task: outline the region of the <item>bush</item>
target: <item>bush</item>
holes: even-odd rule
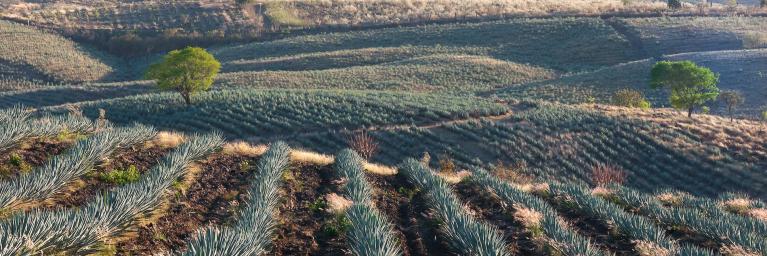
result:
[[[369,160],[373,157],[378,150],[379,146],[375,139],[366,132],[362,131],[352,136],[349,140],[349,147],[359,154],[363,159]]]
[[[129,183],[138,181],[140,177],[140,174],[137,169],[136,165],[131,165],[125,170],[112,170],[108,172],[100,174],[99,178],[103,181],[113,184],[119,185],[123,185]]]
[[[622,89],[616,92],[612,97],[612,104],[619,106],[640,108],[643,109],[649,109],[651,105],[650,102],[645,99],[641,92],[636,90],[632,89],[625,88],[627,89]]]
[[[609,184],[616,184],[620,185],[624,183],[626,179],[626,173],[617,167],[610,165],[603,164],[599,164],[592,167],[591,179],[593,184],[599,187],[605,186]]]

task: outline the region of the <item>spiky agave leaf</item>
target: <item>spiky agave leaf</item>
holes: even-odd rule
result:
[[[425,190],[430,204],[437,214],[438,218],[444,222],[442,229],[450,245],[456,250],[468,255],[509,255],[504,240],[502,236],[497,228],[476,220],[469,215],[464,209],[457,197],[453,194],[448,183],[439,177],[417,160],[413,159],[407,159],[400,168],[412,183]]]
[[[402,254],[397,239],[392,234],[393,226],[383,215],[370,205],[362,204],[355,204],[346,211],[346,216],[352,224],[352,226],[347,233],[347,236],[352,254],[361,256],[365,255],[374,256],[397,256]]]

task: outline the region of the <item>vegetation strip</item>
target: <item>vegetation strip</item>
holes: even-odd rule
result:
[[[0,152],[3,152],[13,147],[26,138],[40,136],[51,136],[59,134],[63,131],[74,132],[92,131],[97,127],[94,123],[83,117],[74,115],[50,116],[50,115],[39,118],[31,118],[31,112],[21,107],[17,107],[0,111]]]
[[[286,143],[278,142],[273,144],[270,148],[262,157],[258,164],[257,173],[249,190],[250,198],[246,207],[242,210],[241,217],[233,227],[223,228],[212,227],[199,231],[196,238],[188,243],[188,251],[182,255],[261,255],[269,252],[269,247],[276,222],[274,212],[277,205],[280,201],[279,192],[283,171],[289,163],[289,148]]]
[[[653,218],[664,224],[676,227],[684,227],[697,234],[702,235],[716,242],[722,246],[719,250],[724,251],[731,250],[733,246],[737,246],[744,250],[763,254],[767,253],[767,242],[764,238],[766,233],[763,224],[754,219],[727,213],[710,206],[701,205],[697,208],[664,207],[662,203],[655,197],[637,192],[625,187],[613,187],[613,194],[606,197],[615,199],[622,204],[636,209],[643,214]]]
[[[431,206],[435,211],[439,219],[444,222],[442,228],[443,234],[453,249],[467,255],[510,255],[503,238],[497,228],[476,220],[463,208],[462,204],[452,191],[449,184],[443,179],[435,174],[421,163],[414,159],[407,159],[400,169],[414,185],[424,190]]]
[[[529,208],[543,215],[537,228],[540,228],[546,236],[550,240],[548,244],[553,250],[561,252],[566,255],[596,256],[605,254],[594,246],[589,239],[578,234],[569,228],[560,218],[554,208],[543,200],[533,195],[507,183],[492,175],[487,170],[477,168],[473,170],[472,180],[482,187],[494,193],[507,203],[511,205]]]
[[[573,205],[591,215],[614,224],[619,231],[631,238],[635,248],[641,255],[672,255],[678,251],[678,247],[677,243],[666,236],[665,231],[655,226],[655,223],[644,217],[623,211],[621,208],[601,198],[593,196],[589,190],[577,185],[569,185],[556,183],[551,185],[551,192],[555,195],[560,195]]]
[[[402,251],[399,247],[399,243],[393,233],[392,225],[388,219],[375,208],[373,201],[373,188],[369,182],[365,178],[364,162],[358,154],[348,148],[337,154],[335,165],[335,169],[338,175],[347,180],[344,190],[346,192],[346,196],[352,200],[352,205],[345,211],[345,215],[352,225],[347,232],[347,241],[353,254],[361,256],[369,255],[384,256],[393,256],[402,255]]]
[[[160,205],[165,195],[165,190],[172,186],[177,180],[188,173],[188,168],[195,161],[203,158],[220,147],[224,143],[219,135],[195,136],[183,144],[145,175],[142,176],[140,181],[117,188],[91,202],[82,208],[54,211],[34,210],[14,216],[0,223],[0,255],[51,254],[61,252],[78,255],[93,253],[99,250],[99,245],[108,238],[114,237],[126,231],[141,217],[150,213]]]
[[[107,156],[119,148],[139,143],[151,139],[156,133],[153,128],[138,125],[133,127],[109,129],[98,133],[86,140],[79,142],[65,154],[50,159],[47,164],[26,175],[0,183],[0,209],[12,210],[22,204],[45,200],[61,190],[68,184],[87,173],[98,161]]]

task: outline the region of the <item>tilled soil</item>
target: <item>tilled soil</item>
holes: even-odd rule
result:
[[[282,192],[284,202],[280,205],[278,218],[280,222],[275,234],[270,255],[349,255],[345,238],[343,232],[332,233],[327,230],[336,219],[336,215],[327,211],[321,205],[326,194],[333,193],[342,194],[335,180],[334,171],[331,166],[318,166],[298,164],[293,164],[284,177]]]
[[[23,172],[21,166],[12,164],[10,160],[12,155],[18,155],[21,159],[28,167],[26,168],[33,168],[41,166],[45,164],[47,160],[53,156],[61,154],[73,145],[73,142],[69,141],[61,141],[53,139],[34,139],[31,141],[26,143],[21,147],[10,151],[0,156],[0,180],[14,178]]]
[[[246,199],[246,193],[254,171],[250,168],[242,169],[246,166],[255,166],[257,159],[238,156],[218,155],[203,165],[203,169],[197,176],[185,195],[178,193],[170,200],[168,209],[162,217],[152,223],[139,227],[136,236],[120,242],[116,245],[118,255],[152,255],[160,252],[181,251],[186,250],[186,243],[197,230],[209,225],[219,225],[231,223],[234,216]]]
[[[159,161],[172,149],[157,147],[145,148],[142,146],[134,146],[134,147],[119,149],[110,156],[108,160],[96,166],[92,172],[87,176],[81,179],[81,185],[74,191],[55,195],[46,206],[47,208],[74,207],[82,206],[97,196],[119,185],[106,182],[98,177],[102,174],[114,170],[126,170],[132,165],[136,166],[139,173],[143,174],[159,163]]]
[[[422,192],[418,191],[410,184],[406,180],[402,175],[390,176],[368,175],[369,179],[377,189],[374,198],[377,209],[383,212],[395,226],[395,231],[400,238],[400,242],[403,249],[403,255],[458,255],[448,250],[449,246],[444,241],[438,231],[439,227],[439,223],[431,214]]]
[[[602,220],[592,217],[573,207],[569,207],[564,203],[564,199],[545,198],[567,222],[571,224],[573,229],[585,236],[590,238],[593,244],[603,249],[614,253],[617,255],[625,255],[638,256],[638,255],[630,238],[623,234],[618,233]]]
[[[493,196],[488,192],[469,182],[462,182],[454,186],[454,190],[461,201],[467,203],[469,207],[475,214],[475,218],[480,219],[498,228],[505,236],[505,240],[511,252],[515,255],[546,255],[542,246],[536,244],[531,233],[518,221],[514,219],[513,215],[514,211],[511,205],[504,205],[498,198]]]

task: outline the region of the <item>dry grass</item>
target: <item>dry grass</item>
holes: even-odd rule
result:
[[[750,209],[747,213],[747,215],[764,222],[767,222],[767,209],[763,208],[753,208],[755,209]]]
[[[309,163],[317,165],[330,165],[334,163],[334,157],[332,156],[314,152],[294,149],[290,153],[290,157],[291,161],[299,162],[304,163]]]
[[[368,162],[366,162],[363,164],[366,171],[372,173],[385,176],[396,175],[398,172],[398,170],[392,167],[387,166]]]
[[[656,198],[663,203],[667,205],[678,206],[682,203],[682,197],[675,193],[666,192],[668,193],[662,193],[657,195]]]
[[[156,147],[167,148],[174,148],[183,143],[185,139],[182,134],[177,133],[173,132],[162,131],[157,133],[157,135],[150,141],[146,142],[145,146],[148,148]]]
[[[754,252],[748,250],[740,246],[734,245],[725,245],[720,248],[720,253],[725,256],[757,256],[761,255],[761,254]]]
[[[748,199],[742,198],[733,198],[735,199],[731,199],[721,202],[721,206],[726,210],[734,213],[741,214],[745,214],[751,209],[752,201]]]
[[[464,170],[458,172],[452,173],[440,172],[436,174],[447,182],[451,184],[456,184],[461,182],[466,178],[470,176],[472,174],[468,171]]]
[[[325,196],[325,199],[328,205],[328,210],[332,213],[337,214],[341,214],[347,210],[347,209],[353,205],[352,201],[346,198],[335,193],[330,193]]]
[[[648,241],[642,241],[636,240],[638,241],[633,241],[635,245],[637,251],[640,256],[670,256],[674,254],[668,249],[662,247],[652,242]]]
[[[596,187],[591,190],[591,194],[595,196],[606,198],[612,196],[614,192],[607,188],[601,186],[597,186],[599,187]]]
[[[539,212],[532,209],[516,205],[513,207],[514,211],[513,218],[521,222],[524,227],[530,229],[534,229],[539,228],[543,219],[543,214]]]
[[[240,141],[228,143],[224,145],[222,151],[224,154],[244,156],[252,157],[259,156],[263,154],[267,151],[268,147],[262,144],[258,145],[252,145],[245,142]]]

